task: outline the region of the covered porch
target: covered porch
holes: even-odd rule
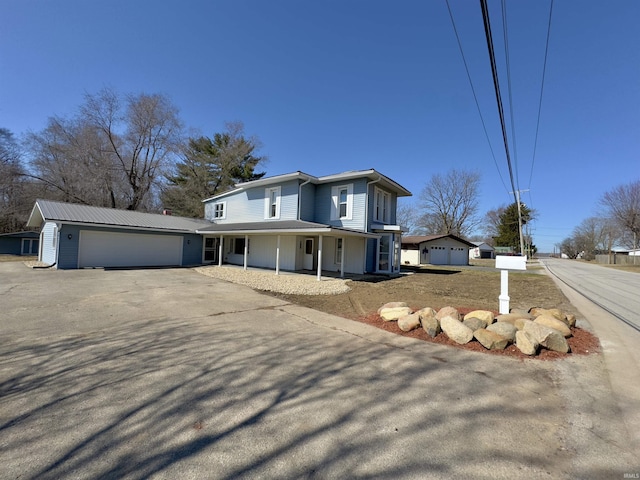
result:
[[[196,232],[204,236],[203,247],[203,263],[222,265],[239,265],[245,270],[251,268],[272,269],[277,276],[284,272],[313,273],[319,281],[325,276],[344,278],[348,275],[364,274],[366,270],[367,239],[378,239],[379,235],[302,221],[249,224],[219,224],[206,227]]]

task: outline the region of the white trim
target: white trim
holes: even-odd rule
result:
[[[331,200],[332,204],[331,215],[331,220],[352,220],[353,216],[353,184],[347,184],[343,185],[333,186],[331,190]],[[346,216],[340,216],[340,192],[346,189],[347,190],[346,207]]]
[[[275,187],[265,188],[265,199],[264,218],[270,220],[276,220],[280,218],[281,192],[281,186],[277,186]],[[272,194],[275,193],[275,215],[271,215],[273,203],[272,200]]]
[[[227,205],[227,201],[222,201],[224,202],[217,202],[213,204],[213,219],[216,220],[222,220],[226,219]],[[222,215],[218,216],[217,215],[218,212],[217,209],[218,206],[222,206]]]

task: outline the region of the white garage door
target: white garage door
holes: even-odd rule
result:
[[[469,253],[469,249],[464,247],[451,247],[450,252],[450,265],[467,265]]]
[[[79,268],[86,267],[116,267],[139,266],[177,266],[182,264],[182,244],[183,238],[180,236],[89,231],[80,231],[78,262]]]
[[[448,264],[448,247],[442,246],[429,246],[429,263],[433,265],[444,265]]]

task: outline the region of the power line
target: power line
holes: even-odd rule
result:
[[[496,159],[489,137],[484,119],[482,115],[481,111],[475,90],[461,43],[455,23],[453,15],[450,7],[449,0],[446,0],[446,3],[451,21],[452,25],[463,61],[469,83],[470,84],[474,99],[483,128],[491,153],[495,165],[504,188],[508,193],[508,190],[506,186]]]
[[[492,37],[488,11],[486,0],[480,0],[481,7],[490,60],[495,91],[499,114],[503,138],[509,173],[512,190],[514,194],[514,202],[518,202],[514,180],[512,165],[510,156],[505,124],[504,115],[500,91]]]
[[[548,55],[551,26],[553,7],[553,0],[551,0],[549,13],[547,34],[543,68],[541,86],[537,117],[536,128],[532,161],[529,182],[529,186],[530,188],[534,168],[538,137],[542,103],[547,61]]]

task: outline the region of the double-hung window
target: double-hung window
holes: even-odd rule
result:
[[[214,208],[213,217],[215,219],[225,219],[226,211],[226,202],[222,202],[214,204]]]
[[[280,209],[281,187],[279,186],[277,187],[267,188],[265,191],[265,218],[270,219],[278,219],[280,216]]]
[[[390,223],[390,196],[389,192],[384,191],[376,187],[375,193],[374,212],[374,220],[383,223]]]
[[[332,203],[331,220],[352,220],[353,200],[353,184],[345,185],[332,187],[331,195],[332,199]]]

